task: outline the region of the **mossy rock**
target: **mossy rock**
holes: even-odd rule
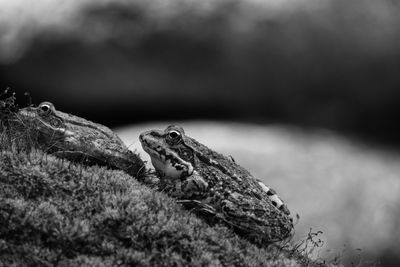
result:
[[[40,150],[32,150],[28,152],[18,152],[6,149],[1,151],[0,186],[0,265],[8,265],[113,266],[124,265],[155,266],[298,266],[299,261],[287,251],[276,246],[259,248],[234,234],[232,230],[219,224],[211,226],[176,203],[173,199],[142,184],[123,172],[96,166],[85,166],[49,155]]]

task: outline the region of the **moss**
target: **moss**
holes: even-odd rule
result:
[[[6,149],[1,152],[0,181],[0,262],[6,265],[24,265],[97,266],[132,265],[181,266],[189,264],[195,266],[224,266],[228,265],[245,266],[278,266],[297,265],[296,260],[288,258],[287,253],[275,247],[259,248],[238,237],[229,229],[220,225],[212,227],[182,208],[170,198],[145,186],[123,172],[96,166],[87,167],[54,157],[39,150],[33,150],[28,153],[18,153]]]

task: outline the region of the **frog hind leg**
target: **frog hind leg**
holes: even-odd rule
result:
[[[290,215],[290,212],[286,205],[285,205],[283,201],[277,194],[275,190],[270,187],[266,186],[262,181],[258,180],[257,181],[258,183],[264,192],[265,192],[272,203],[273,205],[283,212],[288,215]]]
[[[200,213],[209,217],[217,216],[217,211],[211,206],[198,200],[193,200],[185,199],[183,200],[178,200],[177,203],[181,204],[186,208],[195,212]]]
[[[95,157],[87,153],[80,151],[78,151],[58,150],[50,153],[60,158],[65,158],[71,161],[75,162],[79,162],[85,165],[98,165],[103,166],[107,165],[105,159]]]
[[[232,194],[221,202],[221,210],[219,211],[225,222],[230,225],[242,236],[254,243],[260,245],[267,244],[285,239],[291,236],[293,232],[293,223],[291,217],[277,209],[270,203],[248,196],[239,194]]]

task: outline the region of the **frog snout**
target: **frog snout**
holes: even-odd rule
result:
[[[160,138],[162,138],[162,134],[159,133],[153,130],[149,130],[149,131],[142,132],[139,136],[139,139],[141,143],[151,142],[151,143],[155,142]]]
[[[140,142],[147,142],[145,141],[151,139],[151,134],[150,136],[151,131],[146,131],[141,133],[140,133],[139,138]]]

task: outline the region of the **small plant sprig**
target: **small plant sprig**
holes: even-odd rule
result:
[[[280,245],[280,250],[284,250],[288,252],[289,256],[296,258],[299,263],[303,266],[329,266],[325,260],[319,259],[319,253],[321,249],[324,245],[324,242],[320,236],[324,233],[321,231],[314,231],[310,227],[309,231],[305,237],[295,242],[293,239],[288,240]],[[299,220],[299,216],[297,214],[296,218]],[[332,264],[336,266],[341,264]]]
[[[297,243],[294,245],[293,249],[298,252],[302,254],[311,255],[317,251],[315,250],[320,248],[324,245],[324,241],[319,236],[323,234],[323,232],[319,230],[320,231],[313,232],[311,227],[305,239],[301,240]]]
[[[10,88],[6,88],[3,92],[0,93],[0,114],[1,126],[3,127],[5,122],[7,122],[10,116],[16,112],[18,110],[18,106],[16,104],[16,99],[15,92],[10,93]]]
[[[35,146],[37,139],[37,135],[36,131],[31,131],[33,126],[28,123],[21,121],[18,115],[20,108],[16,101],[17,100],[16,93],[10,90],[10,88],[6,88],[4,91],[0,92],[0,147],[5,149],[6,148],[18,151],[20,150],[24,150],[28,151]],[[24,96],[28,98],[28,102],[26,106],[31,106],[31,96],[26,92]]]

